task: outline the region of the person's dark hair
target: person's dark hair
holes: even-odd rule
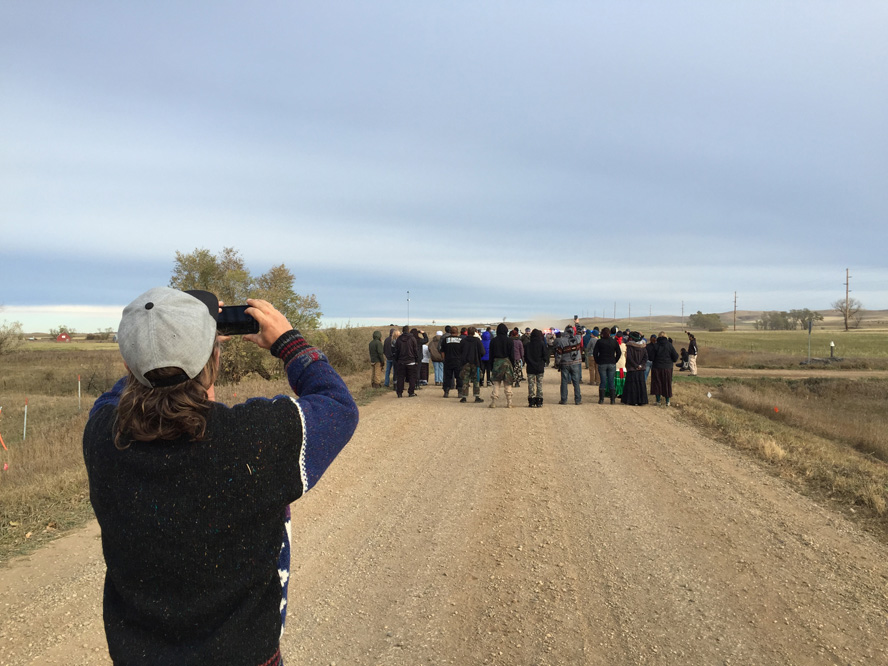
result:
[[[600,330],[600,337],[603,339],[609,339],[611,330],[607,327],[604,328]]]
[[[404,325],[402,328],[402,334],[407,334],[410,332],[409,327],[408,325]]]
[[[532,340],[542,340],[543,336],[541,330],[537,329],[533,329],[530,334],[531,341]]]
[[[414,328],[410,330],[410,333],[416,337],[418,337],[419,332],[417,328]]]
[[[201,441],[205,435],[207,424],[206,418],[211,404],[206,391],[215,383],[218,372],[218,362],[219,344],[217,339],[209,359],[201,372],[193,379],[168,387],[150,388],[140,383],[130,371],[117,408],[116,431],[114,441],[116,447],[121,450],[127,449],[133,441],[173,440],[185,435],[190,435],[193,441]],[[182,373],[181,368],[161,368],[145,373],[146,379],[155,381]]]
[[[447,324],[444,328],[444,332],[449,335],[451,332],[451,327],[448,325]]]
[[[519,337],[519,333],[518,329],[513,329],[510,333],[510,337],[514,337],[515,338]]]
[[[496,334],[499,335],[508,335],[509,331],[508,327],[503,323],[501,323],[497,325]]]
[[[461,335],[467,334],[468,330],[466,327],[463,327],[460,332]]]
[[[472,326],[467,329],[467,334],[471,337],[475,336],[476,332],[477,332],[475,328],[475,327]]]

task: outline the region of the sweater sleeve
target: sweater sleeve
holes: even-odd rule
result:
[[[283,335],[271,348],[271,352],[284,361],[290,386],[298,397],[294,401],[300,413],[303,440],[300,455],[300,469],[302,476],[303,493],[314,486],[354,433],[358,422],[358,409],[344,382],[331,366],[322,352],[306,342],[299,332],[294,329]]]
[[[127,383],[127,378],[123,377],[115,383],[111,390],[102,394],[95,402],[88,415],[91,417],[100,409],[104,406],[109,404],[115,406],[119,404],[120,397]]]

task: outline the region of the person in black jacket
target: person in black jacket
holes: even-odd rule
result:
[[[665,332],[661,331],[657,337],[654,356],[652,360],[651,379],[651,387],[650,394],[655,395],[657,406],[661,405],[661,396],[665,397],[665,404],[669,407],[672,393],[673,364],[678,360],[679,356],[670,340],[666,338]]]
[[[411,334],[409,328],[405,325],[402,330],[402,334],[397,339],[394,345],[393,355],[396,365],[396,391],[398,399],[402,397],[405,379],[408,383],[408,397],[416,397],[416,381],[419,373],[416,369],[421,358],[417,345],[417,338]]]
[[[482,359],[485,352],[483,344],[474,327],[469,327],[466,336],[462,337],[459,348],[461,367],[460,377],[462,384],[459,391],[461,404],[467,402],[468,390],[469,383],[472,383],[476,403],[484,402],[480,395],[480,375],[478,371],[482,364]]]
[[[549,359],[548,347],[542,333],[539,329],[534,329],[531,333],[525,348],[526,363],[528,383],[528,399],[529,407],[541,407],[543,403],[542,382],[544,371]]]
[[[462,383],[460,374],[461,366],[461,355],[460,351],[462,338],[458,335],[458,329],[455,327],[445,326],[445,333],[439,343],[439,351],[443,354],[444,361],[443,397],[448,399],[450,390],[455,386],[458,393],[461,393]]]
[[[500,323],[497,327],[495,336],[490,344],[490,355],[493,365],[492,373],[493,385],[490,407],[495,408],[498,397],[498,388],[503,385],[508,407],[512,408],[512,387],[515,378],[513,362],[514,356],[514,338],[510,337],[508,329],[504,323]]]
[[[622,354],[619,344],[610,335],[610,329],[606,327],[601,330],[601,336],[593,348],[593,357],[598,367],[601,380],[599,387],[599,399],[598,404],[603,404],[605,395],[608,390],[611,404],[615,404],[616,396],[615,378],[616,374],[616,364]]]
[[[632,330],[628,335],[626,341],[626,378],[621,399],[622,404],[641,406],[648,404],[647,390],[644,377],[648,356],[645,343],[640,333]]]

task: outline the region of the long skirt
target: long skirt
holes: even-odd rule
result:
[[[669,367],[663,368],[652,368],[650,373],[651,379],[651,387],[650,394],[655,395],[664,396],[667,398],[672,398],[672,381],[673,369],[671,365]]]
[[[626,378],[622,394],[621,403],[629,405],[644,405],[648,404],[646,385],[644,378],[645,373],[643,369],[639,371],[627,371]]]

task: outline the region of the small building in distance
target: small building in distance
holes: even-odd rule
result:
[[[56,338],[57,343],[58,342],[71,342],[71,338],[69,334],[66,332],[61,332]]]

